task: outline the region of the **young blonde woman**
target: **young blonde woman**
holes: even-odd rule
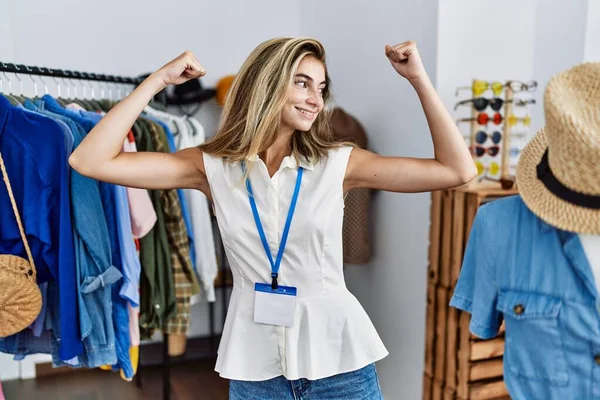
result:
[[[332,140],[326,108],[330,95],[324,48],[317,40],[306,38],[278,38],[261,43],[245,61],[230,89],[223,112],[222,123],[216,135],[202,146],[173,153],[121,153],[122,144],[131,126],[154,95],[168,85],[175,85],[205,75],[204,69],[192,53],[186,52],[156,71],[105,116],[71,155],[70,164],[77,171],[95,179],[121,185],[151,189],[186,188],[200,190],[213,201],[221,233],[234,276],[234,286],[218,354],[216,369],[222,377],[230,379],[230,399],[378,399],[382,396],[374,363],[388,354],[365,311],[344,284],[342,254],[342,226],[345,191],[362,187],[393,192],[422,192],[457,186],[472,180],[477,172],[468,149],[455,124],[436,93],[423,66],[415,43],[411,41],[385,47],[385,53],[394,69],[411,83],[420,99],[429,125],[435,150],[434,159],[423,159],[382,156]]]

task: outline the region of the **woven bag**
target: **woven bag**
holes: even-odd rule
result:
[[[29,261],[14,255],[0,254],[0,337],[5,337],[15,334],[31,325],[40,313],[42,302],[41,292],[36,282],[36,271],[31,251],[21,221],[3,160],[0,153],[0,167],[5,182],[12,206]]]

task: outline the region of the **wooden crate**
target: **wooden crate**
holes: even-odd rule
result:
[[[441,244],[439,266],[439,285],[445,288],[449,288],[451,283],[450,272],[450,266],[453,242],[452,232],[455,221],[453,220],[454,199],[456,191],[452,190],[444,190],[442,193],[442,216],[441,239],[440,237]]]
[[[448,306],[459,277],[462,261],[473,221],[479,207],[488,202],[518,193],[516,189],[504,190],[498,184],[468,185],[455,189],[432,192],[428,273],[428,290],[427,294],[424,390],[424,399],[493,399],[508,395],[502,380],[502,358],[504,351],[503,326],[498,337],[490,340],[480,340],[469,332],[470,315]]]
[[[429,378],[433,377],[434,373],[435,347],[436,327],[436,311],[435,313],[436,305],[435,301],[436,297],[436,285],[428,284],[426,318],[426,329],[425,333],[426,337],[425,344],[425,373]]]
[[[424,372],[423,379],[423,400],[432,400],[433,380],[432,375],[425,373]]]
[[[468,398],[472,386],[477,384],[477,382],[492,379],[502,379],[503,373],[502,357],[504,353],[504,324],[501,328],[498,337],[488,340],[480,340],[469,332],[470,314],[449,307],[451,311],[448,323],[449,328],[457,324],[457,328],[451,332],[448,328],[447,342],[445,387],[451,390],[456,391],[459,397]]]
[[[434,285],[438,283],[439,279],[439,258],[441,233],[442,207],[441,208],[442,195],[442,191],[434,191],[431,195],[430,220],[428,258],[429,263],[428,268],[429,283]]]

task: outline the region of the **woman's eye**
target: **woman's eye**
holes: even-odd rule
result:
[[[306,81],[299,81],[295,83],[300,86],[305,88],[306,86]]]

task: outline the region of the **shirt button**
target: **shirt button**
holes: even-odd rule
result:
[[[515,314],[520,315],[522,315],[524,313],[525,309],[523,305],[521,304],[517,304],[516,306],[515,304],[513,311],[514,309]]]
[[[159,304],[155,304],[154,308],[155,306],[155,309],[159,310],[157,309],[160,309],[160,305]]]

